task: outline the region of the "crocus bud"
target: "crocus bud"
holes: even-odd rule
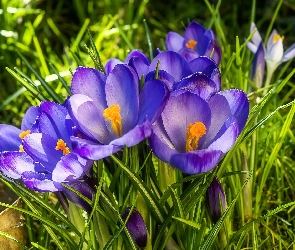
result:
[[[128,220],[126,224],[126,226],[133,240],[136,244],[137,246],[141,248],[145,248],[147,243],[147,229],[143,219],[139,212],[133,209]],[[123,220],[126,220],[127,217],[130,212],[130,208],[127,208],[125,212],[122,217],[123,217]]]
[[[222,210],[223,212],[226,208],[226,198],[224,192],[220,183],[216,176],[213,180],[212,182],[208,188],[206,192],[206,203],[209,214],[213,222],[216,223],[219,219],[221,216],[221,212],[220,203],[222,206]]]

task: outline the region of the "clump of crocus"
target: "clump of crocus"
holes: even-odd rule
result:
[[[211,29],[206,30],[203,26],[193,20],[185,30],[183,36],[177,33],[173,32],[169,32],[166,38],[166,44],[167,50],[175,51],[185,58],[188,62],[200,56],[206,56],[210,57],[212,54],[212,59],[219,65],[221,58],[221,49],[218,43],[215,35]]]
[[[133,209],[126,223],[126,226],[133,240],[136,244],[137,246],[141,248],[145,248],[147,244],[147,240],[148,234],[146,226],[142,217],[138,211],[134,210]],[[123,220],[126,220],[130,212],[130,208],[127,208],[125,212],[122,217],[123,217]]]
[[[151,135],[152,131],[152,124],[160,114],[164,107],[169,96],[169,92],[165,84],[155,79],[146,82],[139,92],[139,79],[134,69],[128,65],[122,64],[117,64],[107,76],[95,69],[89,68],[79,67],[74,74],[71,87],[73,95],[69,98],[68,103],[69,112],[78,129],[88,137],[84,139],[72,136],[71,138],[74,149],[79,155],[88,159],[95,160],[101,159],[121,150],[126,146],[129,147],[134,146]]]
[[[226,200],[225,194],[221,185],[217,177],[214,177],[212,182],[208,188],[206,192],[206,198],[205,202],[210,216],[213,222],[216,223],[219,219],[221,217],[222,211],[224,211],[225,210],[227,205]]]
[[[255,32],[252,37],[252,42],[248,42],[247,46],[255,55],[254,61],[252,69],[252,78],[259,88],[262,84],[264,72],[264,66],[266,61],[267,69],[267,76],[265,86],[268,86],[270,82],[272,76],[277,67],[284,62],[288,61],[295,57],[295,43],[284,52],[283,45],[284,36],[280,36],[278,32],[274,29],[268,39],[266,46],[264,46],[260,33],[256,29],[256,25],[252,22],[250,29],[250,33]]]
[[[212,80],[204,74],[194,74],[185,78],[178,83],[179,88],[171,92],[170,97],[161,115],[155,123],[153,127],[153,133],[149,139],[149,143],[155,155],[160,159],[188,174],[195,174],[209,171],[215,167],[224,155],[231,149],[246,123],[249,111],[249,103],[246,94],[242,91],[234,89],[216,92],[215,88],[211,88]]]
[[[40,107],[31,107],[23,118],[21,129],[8,125],[0,124],[0,137],[5,144],[1,144],[0,163],[0,171],[7,176],[14,179],[21,179],[24,184],[31,189],[41,192],[47,192],[64,191],[67,197],[75,202],[79,205],[85,208],[86,203],[74,193],[66,189],[62,184],[69,185],[79,191],[84,191],[81,193],[91,199],[92,193],[91,189],[82,179],[92,165],[93,161],[87,160],[72,152],[70,137],[73,133],[74,126],[68,115],[67,109],[63,106],[53,102],[45,101],[40,104]]]

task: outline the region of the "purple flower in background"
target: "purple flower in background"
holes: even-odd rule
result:
[[[166,38],[166,44],[167,50],[174,51],[178,53],[188,61],[190,61],[200,56],[209,56],[213,53],[212,59],[219,65],[221,58],[221,49],[216,39],[215,35],[211,29],[206,30],[203,26],[193,20],[185,30],[183,37],[177,33],[173,32],[169,32]]]
[[[152,124],[160,114],[164,107],[168,97],[169,93],[165,84],[158,80],[154,79],[146,82],[139,93],[139,80],[134,69],[129,66],[122,64],[118,64],[114,68],[107,76],[92,68],[87,68],[79,67],[76,71],[73,77],[71,86],[73,95],[69,98],[68,103],[69,112],[78,129],[89,138],[87,139],[71,136],[74,151],[83,157],[93,160],[101,159],[121,150],[125,146],[130,147],[135,145],[151,135],[152,131]]]
[[[210,216],[213,222],[216,223],[219,219],[220,218],[222,213],[226,208],[227,204],[225,195],[221,185],[217,177],[214,177],[213,181],[212,182],[208,188],[206,192],[206,198],[205,202]],[[220,206],[220,205],[222,205],[222,211]]]
[[[41,103],[39,107],[32,107],[26,114],[22,123],[22,131],[7,125],[0,125],[0,138],[6,137],[2,134],[10,130],[11,143],[7,149],[2,149],[0,156],[0,171],[7,176],[14,179],[21,179],[23,183],[31,189],[42,192],[57,191],[62,191],[66,189],[60,184],[62,183],[75,187],[78,191],[84,189],[89,191],[82,193],[90,198],[90,188],[87,184],[82,182],[78,185],[83,176],[87,173],[93,162],[85,159],[72,152],[70,137],[73,133],[73,125],[68,115],[67,109],[63,106],[52,102],[47,101]],[[72,192],[65,190],[68,199],[81,200],[80,204],[83,208],[83,201]]]
[[[239,90],[234,89],[218,92],[216,92],[206,85],[210,84],[209,78],[205,79],[202,75],[192,75],[184,80],[185,84],[180,83],[181,88],[172,92],[168,101],[159,119],[154,123],[153,134],[149,139],[149,143],[155,155],[160,159],[188,174],[195,174],[209,171],[216,166],[226,152],[230,150],[244,127],[248,117],[249,109],[249,103],[246,94]],[[203,86],[198,85],[198,77],[202,77]]]
[[[267,75],[266,86],[268,86],[270,80],[273,73],[280,64],[289,60],[295,57],[295,43],[291,45],[291,47],[284,52],[283,45],[283,41],[284,37],[279,35],[277,31],[274,29],[269,37],[265,48],[260,33],[256,30],[252,37],[252,42],[247,42],[247,46],[252,52],[256,54],[261,54],[256,56],[255,65],[252,70],[252,75],[255,76],[257,70],[263,73],[257,73],[263,76],[264,71],[262,72],[262,67],[265,64],[262,61],[262,57],[263,55],[267,66]],[[256,28],[256,24],[252,23],[250,29],[250,33],[254,32]],[[262,48],[264,52],[264,55],[262,53]],[[258,85],[260,84],[258,81]]]
[[[142,217],[138,211],[134,210],[133,209],[128,220],[126,224],[126,226],[133,240],[136,244],[137,246],[141,248],[145,248],[147,244],[147,238],[148,234],[146,226]],[[122,217],[123,217],[123,220],[126,220],[130,212],[130,208],[127,208],[125,212]]]

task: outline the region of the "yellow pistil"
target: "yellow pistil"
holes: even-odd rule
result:
[[[19,136],[22,140],[26,135],[30,134],[31,131],[29,130],[25,130],[27,131],[22,131],[19,135]]]
[[[103,111],[103,116],[104,116],[106,121],[111,121],[111,125],[114,132],[117,137],[123,136],[122,135],[122,118],[120,114],[120,106],[116,104],[114,104],[107,108]]]
[[[186,152],[193,151],[197,149],[199,140],[202,136],[206,134],[206,126],[201,122],[195,122],[194,124],[190,123],[188,126],[186,136]]]
[[[185,45],[186,47],[192,50],[194,50],[196,45],[197,45],[197,41],[191,39],[189,40],[188,41]]]
[[[61,139],[60,138],[57,142],[55,149],[58,150],[62,150],[64,156],[65,155],[66,155],[70,153],[71,152],[69,148],[67,147],[65,142]]]
[[[280,36],[279,34],[275,33],[273,39],[272,43],[274,44],[275,43],[280,39],[282,39],[282,43],[284,39],[284,36]]]
[[[24,150],[23,145],[20,145],[19,148],[19,152],[24,152]]]

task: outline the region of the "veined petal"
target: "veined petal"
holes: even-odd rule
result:
[[[123,134],[127,132],[134,127],[136,123],[138,118],[139,100],[139,87],[138,78],[134,70],[130,67],[126,65],[121,64],[115,66],[115,67],[108,77],[106,81],[106,96],[107,104],[110,108],[111,105],[119,105],[120,109],[120,114],[122,118],[122,130]]]
[[[295,43],[291,45],[292,46],[288,48],[285,52],[283,56],[282,62],[285,62],[295,57]]]
[[[100,145],[91,141],[75,137],[71,137],[72,143],[73,151],[82,157],[92,160],[98,160],[109,156],[121,150],[122,148],[115,145]]]
[[[101,72],[93,68],[78,67],[72,78],[71,86],[72,94],[82,94],[87,96],[92,99],[96,106],[97,106],[98,110],[104,110],[106,107],[105,90],[105,86],[106,76]]]
[[[52,192],[61,191],[65,188],[59,183],[55,182],[51,180],[51,175],[47,174],[31,172],[24,172],[22,175],[22,180],[25,185],[29,188],[36,191],[43,192]]]
[[[40,108],[36,106],[29,107],[25,114],[22,120],[21,129],[22,131],[31,130],[32,127],[36,121],[36,120],[40,113]]]
[[[45,167],[47,171],[52,172],[58,161],[59,161],[63,154],[61,150],[57,150],[55,149],[57,141],[57,140],[46,134],[38,133],[34,133],[26,136],[23,140],[23,145],[25,152],[29,154],[34,160],[34,161],[39,162]]]
[[[79,94],[75,94],[70,97],[68,101],[69,107],[69,112],[72,119],[79,129],[84,133],[91,138],[95,139],[102,143],[108,143],[111,137],[107,128],[105,124],[105,120],[103,116],[103,110],[99,110],[95,104],[92,99],[85,95]]]
[[[142,124],[145,120],[149,120],[152,123],[157,119],[162,112],[169,96],[169,92],[168,89],[165,84],[158,80],[151,80],[146,82],[141,90],[139,98],[139,118],[137,124]]]
[[[213,52],[212,58],[218,66],[221,60],[222,52],[220,47],[217,41],[215,40],[210,40],[207,47],[206,52],[205,51],[204,56],[206,56],[210,57]]]
[[[73,153],[69,153],[61,158],[52,172],[52,180],[58,182],[71,182],[80,178],[84,174],[87,169],[84,169],[84,167],[78,160],[79,156]]]
[[[185,40],[184,37],[183,37],[177,33],[173,32],[168,32],[166,39],[166,44],[167,50],[173,51],[177,52],[183,48],[184,40]]]
[[[21,130],[16,127],[11,125],[1,124],[0,125],[0,152],[5,151],[19,151],[19,147],[21,144],[21,140],[19,136],[19,135],[21,132]]]
[[[140,79],[148,73],[149,67],[149,63],[147,64],[139,57],[132,57],[129,61],[128,65],[133,68],[136,72],[137,74],[139,79]]]
[[[190,40],[188,39],[192,39],[198,42],[202,40],[203,37],[206,30],[204,27],[195,21],[192,21],[189,25],[185,30],[184,35],[185,39]]]
[[[184,47],[179,51],[177,52],[188,62],[189,62],[199,57],[200,55],[197,51]]]
[[[161,53],[156,57],[155,57],[150,66],[149,72],[157,69],[158,61],[159,63],[159,69],[165,71],[169,74],[174,77],[175,81],[179,81],[183,78],[193,73],[188,64],[188,62],[177,53],[172,51],[166,51]]]
[[[126,58],[125,62],[127,65],[132,58],[137,58],[141,60],[139,61],[142,61],[145,65],[149,65],[150,63],[148,59],[144,53],[139,50],[132,50],[128,55]]]
[[[28,171],[34,171],[35,168],[34,163],[31,157],[24,152],[2,152],[4,153],[0,153],[0,172],[9,177],[15,179],[20,179],[23,172]]]
[[[165,108],[162,113],[163,124],[168,135],[171,140],[177,151],[182,153],[186,151],[186,134],[189,123],[202,122],[208,130],[210,126],[211,116],[211,112],[208,103],[196,94],[191,93],[187,91],[178,90],[171,93],[170,97],[167,103]],[[199,143],[202,144],[206,135],[200,139]]]
[[[123,64],[125,63],[120,60],[116,58],[110,58],[112,59],[108,60],[105,66],[105,70],[107,75],[109,75],[114,68],[117,64]]]
[[[110,142],[111,145],[117,146],[123,148],[125,144],[127,147],[131,147],[136,145],[143,140],[149,137],[152,133],[152,126],[149,120],[139,125],[137,125],[132,129],[121,137]]]
[[[222,157],[223,155],[222,151],[216,150],[211,150],[206,149],[202,150],[198,150],[185,153],[176,154],[171,157],[171,159],[170,163],[172,166],[177,168],[183,172],[189,174],[196,174],[210,171],[211,170],[216,166]]]
[[[146,75],[145,82],[147,82],[151,80],[159,80],[165,84],[168,88],[170,92],[171,91],[173,90],[173,86],[175,82],[175,79],[170,74],[163,70],[159,70],[157,79],[155,78],[156,76],[156,72],[155,70],[150,72]]]

